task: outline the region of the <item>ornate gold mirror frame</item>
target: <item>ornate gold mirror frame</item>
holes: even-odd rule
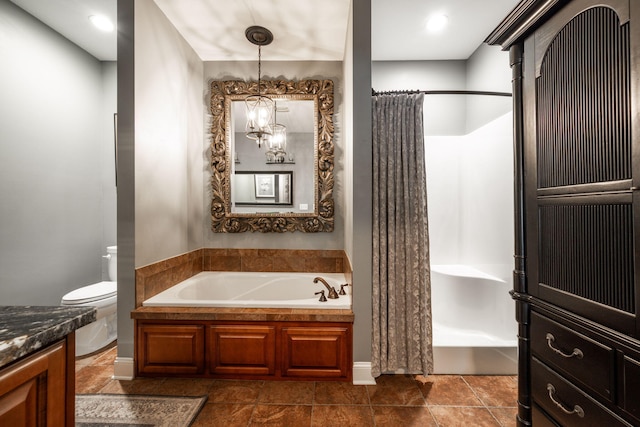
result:
[[[334,202],[333,198],[334,176],[334,127],[333,123],[334,97],[332,80],[303,80],[299,81],[277,80],[268,81],[262,80],[261,94],[282,99],[312,99],[316,104],[315,143],[315,162],[314,173],[316,177],[314,210],[312,214],[302,213],[232,213],[231,192],[232,149],[230,132],[231,126],[231,101],[236,100],[243,100],[247,95],[258,95],[258,83],[239,81],[211,81],[210,111],[212,116],[211,135],[212,200],[211,207],[212,231],[220,233],[236,233],[249,231],[270,232],[300,231],[305,232],[332,232],[334,227]]]

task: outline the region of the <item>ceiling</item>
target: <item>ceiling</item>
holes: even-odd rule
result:
[[[116,33],[106,33],[98,31],[88,19],[90,15],[102,14],[108,16],[115,24],[116,20],[117,0],[11,0],[11,1],[73,42],[100,60],[116,60]]]
[[[257,48],[246,40],[243,30],[252,25],[260,25],[270,29],[274,35],[274,43],[262,49],[263,60],[343,60],[350,0],[153,0],[203,60],[255,60]],[[486,37],[517,4],[517,0],[372,0],[372,60],[434,60],[467,59]],[[89,15],[101,13],[116,21],[116,0],[10,0],[101,60],[116,60],[116,33],[102,33],[94,29],[88,19]],[[449,18],[449,25],[442,33],[430,34],[425,29],[427,17],[434,12],[445,13]]]

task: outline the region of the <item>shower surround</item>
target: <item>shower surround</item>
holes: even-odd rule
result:
[[[515,321],[515,306],[508,292],[512,288],[513,206],[512,119],[512,114],[508,113],[467,134],[459,136],[425,136],[427,176],[434,334],[434,369],[436,374],[513,374],[517,372],[516,353],[517,325]]]

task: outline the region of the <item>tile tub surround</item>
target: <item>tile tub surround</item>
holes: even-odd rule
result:
[[[20,358],[63,338],[77,329],[96,320],[96,311],[95,307],[29,306],[0,306],[0,368]]]
[[[132,318],[138,320],[200,320],[223,321],[266,322],[280,322],[284,321],[297,322],[343,322],[352,323],[354,319],[353,311],[344,309],[328,310],[300,309],[268,308],[224,308],[202,307],[140,307],[130,313]]]
[[[370,386],[312,381],[284,382],[242,380],[148,378],[138,378],[129,382],[111,379],[116,349],[112,348],[90,358],[80,359],[76,362],[76,393],[158,394],[163,395],[188,396],[209,395],[209,400],[191,427],[220,426],[224,427],[270,425],[319,426],[378,426],[466,426],[515,427],[517,378],[513,376],[485,376],[431,375],[419,382],[406,375],[384,375],[376,379],[378,384]]]
[[[344,350],[344,333],[350,336],[354,316],[352,310],[303,309],[182,307],[142,307],[143,301],[202,271],[343,273],[350,284],[352,276],[350,266],[344,251],[335,250],[225,249],[203,249],[136,269],[136,309],[130,313],[136,324],[136,346],[138,353],[145,349],[152,353],[151,358],[160,357],[161,347],[153,346],[147,349],[148,342],[142,338],[148,333],[157,334],[159,330],[154,324],[162,325],[163,334],[169,328],[186,328],[190,331],[200,330],[203,322],[213,322],[224,328],[220,322],[243,322],[245,328],[272,328],[277,321],[279,332],[285,323],[290,324],[297,340],[302,328],[312,341],[319,339],[313,329],[333,322],[344,323],[344,327],[334,327],[326,334],[334,334],[341,355],[339,367],[329,367],[330,344],[323,345],[323,353],[315,358],[315,368],[307,367],[305,372],[315,373],[302,376],[308,379],[319,377],[331,377],[335,380],[351,380],[351,338],[348,338],[348,349]],[[172,359],[162,359],[172,367],[174,376],[189,376],[185,372],[197,371],[203,376],[220,375],[214,367],[215,374],[200,368],[202,351],[198,350],[190,355],[190,362],[181,364]],[[144,356],[138,360],[139,373],[152,374]],[[269,370],[270,374],[257,375],[261,380],[265,376],[281,377],[280,370]],[[282,341],[278,339],[273,343],[278,343],[273,354],[282,354]],[[254,336],[252,336],[254,352],[261,352]],[[273,348],[269,344],[265,357],[269,357]],[[200,343],[201,339],[197,333],[191,338]],[[205,357],[209,357],[210,346],[206,346]],[[238,359],[236,369],[240,370],[243,365]],[[292,364],[288,369],[298,369]],[[158,366],[154,365],[153,370],[158,371]],[[219,357],[232,357],[228,354]],[[155,336],[152,342],[158,342]],[[145,332],[140,332],[141,326]]]
[[[204,248],[164,260],[136,269],[136,307],[141,307],[143,301],[202,271],[233,271],[256,272],[311,272],[344,273],[351,284],[351,270],[349,262],[343,250],[307,250],[285,249],[226,249]]]

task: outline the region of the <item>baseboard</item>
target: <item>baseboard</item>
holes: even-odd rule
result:
[[[353,367],[353,385],[376,385],[375,378],[371,374],[371,362],[354,362]]]
[[[133,380],[135,376],[134,373],[134,362],[133,358],[129,357],[116,357],[114,364],[114,372],[113,379],[120,380]]]
[[[371,374],[371,362],[354,362],[353,367],[353,385],[376,385],[375,379]],[[113,379],[122,380],[130,380],[134,379],[134,362],[133,358],[125,357],[116,357],[114,364],[114,372]]]
[[[517,347],[443,347],[433,346],[434,368],[433,374],[446,375],[517,375],[518,368],[517,353]]]

